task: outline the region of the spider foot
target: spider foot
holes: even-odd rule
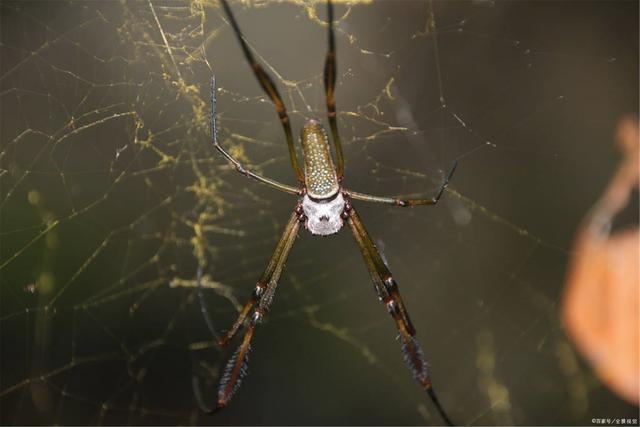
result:
[[[217,402],[217,406],[210,412],[213,414],[214,414],[220,411],[226,407],[227,406],[227,402],[222,400],[220,400]]]

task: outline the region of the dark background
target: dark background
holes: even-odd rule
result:
[[[222,331],[234,320],[234,304],[246,300],[268,259],[296,199],[236,175],[214,151],[209,141],[209,77],[217,74],[220,140],[253,168],[288,183],[294,183],[279,122],[244,61],[236,40],[215,6],[176,2],[2,2],[0,97],[2,111],[0,293],[0,417],[2,424],[197,424],[412,425],[442,422],[403,365],[392,321],[374,295],[363,263],[348,230],[328,239],[313,238],[303,230],[293,250],[267,322],[256,335],[247,378],[227,410],[212,417],[199,412],[190,386],[193,371],[202,376],[207,398],[213,401],[217,373],[228,354],[214,349],[193,286],[199,258],[222,290],[204,292],[215,326]],[[603,386],[568,341],[559,316],[565,273],[577,224],[604,188],[620,159],[613,145],[616,124],[624,114],[638,114],[638,3],[634,1],[558,2],[466,2],[378,1],[365,5],[336,5],[339,81],[336,94],[347,163],[345,186],[372,194],[432,194],[454,157],[461,162],[449,190],[438,207],[405,209],[359,203],[355,206],[389,261],[430,362],[433,380],[443,405],[458,424],[590,424],[593,418],[638,418],[638,408],[623,402]],[[325,6],[262,2],[231,4],[251,46],[266,62],[286,101],[296,133],[307,118],[325,118],[322,71],[326,45]],[[425,31],[431,6],[435,14],[435,31]]]

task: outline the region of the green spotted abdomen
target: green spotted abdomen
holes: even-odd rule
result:
[[[300,133],[304,159],[304,166],[305,182],[308,195],[315,199],[325,199],[333,196],[338,192],[339,188],[336,172],[332,159],[327,135],[322,125],[318,122],[314,120],[308,120]]]

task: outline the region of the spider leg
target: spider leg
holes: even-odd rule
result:
[[[282,273],[286,261],[299,231],[300,224],[298,208],[292,215],[274,252],[250,300],[244,307],[230,331],[220,341],[224,341],[223,346],[236,334],[240,327],[246,324],[246,329],[241,343],[227,363],[220,380],[217,402],[214,408],[207,407],[201,396],[198,376],[194,375],[192,379],[195,396],[201,409],[209,413],[216,412],[226,406],[240,386],[242,380],[247,372],[248,356],[251,349],[251,342],[256,329],[268,311],[274,297],[277,285]],[[249,314],[251,314],[249,322],[245,322]]]
[[[196,281],[198,297],[200,305],[200,309],[206,324],[212,336],[214,336],[216,340],[219,340],[219,336],[213,325],[213,323],[209,314],[209,310],[204,297],[202,284],[203,270],[203,266],[199,264],[197,271],[197,277]]]
[[[217,124],[216,101],[216,85],[215,76],[212,76],[211,81],[211,115],[212,137],[212,141],[215,147],[235,168],[238,172],[246,176],[257,180],[285,192],[292,194],[300,194],[300,190],[298,188],[287,185],[266,177],[260,175],[246,168],[219,144],[217,136]]]
[[[348,194],[352,199],[383,204],[389,204],[401,207],[415,206],[420,205],[434,205],[438,203],[449,183],[457,167],[457,161],[454,161],[450,170],[435,196],[425,199],[404,199],[397,197],[390,197],[376,196],[363,193],[348,191]]]
[[[405,363],[421,386],[427,393],[444,421],[449,425],[453,424],[439,401],[433,387],[424,353],[415,336],[415,330],[412,325],[405,307],[403,303],[396,283],[366,230],[360,218],[352,207],[348,206],[346,212],[348,222],[361,252],[379,298],[385,305],[396,324],[399,334],[398,338],[404,355]]]
[[[300,182],[304,182],[304,176],[299,166],[293,139],[290,121],[286,108],[275,84],[272,79],[260,63],[256,60],[246,42],[233,13],[226,0],[220,0],[223,8],[228,19],[242,48],[244,55],[260,85],[264,91],[269,97],[274,105],[284,130],[288,146],[291,164],[297,177]]]
[[[271,258],[268,264],[257,283],[250,299],[246,302],[232,326],[218,341],[218,346],[226,346],[229,342],[236,334],[245,321],[248,315],[255,306],[262,298],[268,288],[268,284],[272,281],[279,264],[283,262],[282,257],[286,258],[290,249],[290,240],[297,235],[299,225],[298,213],[294,212],[291,217],[280,240],[277,245]]]
[[[336,77],[336,58],[335,37],[333,23],[333,5],[331,0],[329,0],[327,3],[328,14],[328,51],[326,57],[324,71],[324,81],[327,107],[328,111],[328,117],[336,152],[337,170],[336,169],[338,180],[342,180],[344,173],[344,159],[341,141],[337,126],[337,116],[335,103],[334,92]]]

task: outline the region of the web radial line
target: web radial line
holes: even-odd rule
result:
[[[220,339],[219,335],[214,326],[210,316],[208,306],[205,298],[203,292],[202,284],[203,270],[203,266],[199,264],[197,271],[197,289],[198,297],[200,305],[200,309],[208,329],[213,337],[218,341]]]
[[[438,43],[438,33],[435,15],[433,0],[429,0],[428,5],[428,27],[427,29],[432,38],[434,49],[434,55],[438,85],[440,103],[442,107],[446,108],[446,101],[444,95],[442,76]]]
[[[298,162],[293,139],[290,121],[286,108],[275,84],[269,74],[265,71],[263,67],[255,58],[247,44],[233,13],[226,0],[220,0],[226,15],[242,48],[244,55],[260,85],[264,91],[269,97],[274,105],[284,130],[287,142],[292,167],[299,181],[304,183],[304,176]]]
[[[348,213],[348,221],[355,239],[363,256],[366,265],[380,299],[386,306],[395,323],[399,333],[398,337],[404,357],[407,366],[428,396],[447,425],[454,425],[442,406],[434,390],[423,351],[418,341],[415,337],[415,332],[401,298],[397,285],[370,238],[361,220],[353,208]]]
[[[336,62],[335,34],[333,24],[334,17],[333,10],[333,5],[331,0],[327,1],[328,39],[328,51],[326,57],[324,71],[324,81],[329,121],[333,140],[335,145],[337,168],[337,177],[341,181],[344,175],[344,159],[341,140],[337,126],[337,117],[334,93],[336,77],[336,71],[337,67]]]
[[[180,70],[177,64],[170,45],[168,41],[164,31],[161,25],[151,0],[148,0],[149,7],[151,11],[153,16],[166,48],[169,56],[175,69],[179,79],[181,81],[183,80],[181,75]]]

